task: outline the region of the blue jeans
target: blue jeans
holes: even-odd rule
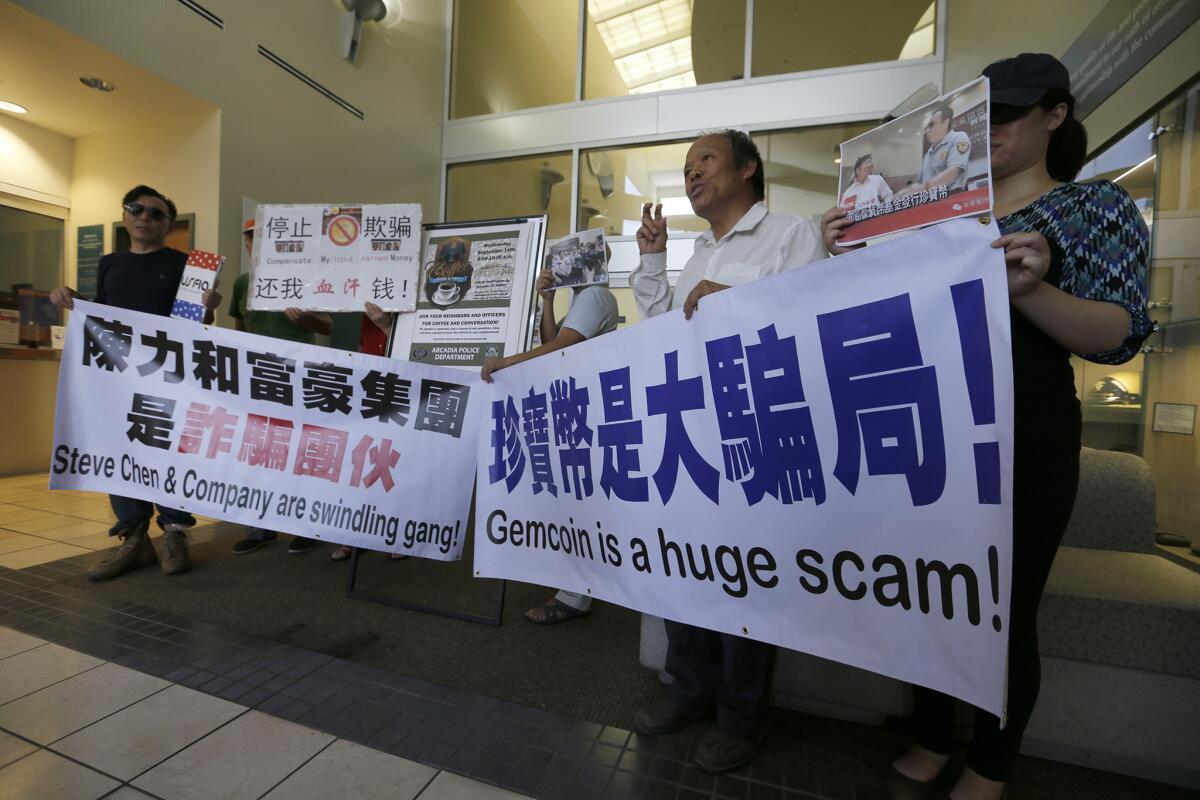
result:
[[[138,525],[144,522],[149,523],[155,508],[155,504],[139,499],[110,495],[110,503],[117,520],[116,524],[110,529],[109,534],[114,535],[120,530]],[[196,522],[195,518],[189,513],[181,510],[173,509],[159,505],[157,507],[159,514],[157,521],[160,527],[172,523],[192,527]]]

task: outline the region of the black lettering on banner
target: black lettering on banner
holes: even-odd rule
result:
[[[972,627],[981,623],[980,578],[972,567],[965,563],[948,564],[942,561],[916,558],[910,568],[902,557],[892,554],[880,554],[871,560],[871,569],[867,570],[863,558],[853,551],[843,550],[835,554],[827,572],[824,555],[813,549],[803,549],[796,552],[795,561],[802,574],[797,580],[808,593],[819,595],[828,591],[831,585],[840,596],[850,601],[861,601],[869,595],[883,608],[899,606],[906,611],[912,608],[911,596],[915,588],[920,612],[928,615],[940,609],[943,619],[954,620],[956,607],[955,594],[960,592],[965,602],[966,619]],[[999,603],[999,572],[997,549],[991,545],[988,549],[989,569],[986,578],[991,582],[991,597],[994,603]],[[1002,626],[998,607],[991,620],[993,629],[1000,633]]]
[[[84,343],[82,359],[83,366],[91,366],[94,360],[95,366],[111,372],[114,368],[119,372],[123,372],[128,365],[126,361],[130,353],[132,342],[133,328],[117,320],[107,320],[88,314],[84,327]]]
[[[414,429],[444,434],[457,438],[461,436],[470,388],[469,386],[422,378],[420,390],[420,403]]]
[[[339,367],[331,363],[304,362],[305,374],[302,381],[304,408],[315,409],[328,413],[338,412],[349,415],[351,409],[352,388],[349,383],[353,371],[347,367]]]
[[[295,361],[272,354],[247,351],[246,360],[251,369],[250,384],[250,399],[272,402],[291,407],[293,403],[293,389],[291,378],[295,371]]]
[[[166,383],[180,383],[183,379],[184,362],[183,355],[183,346],[181,342],[173,340],[163,330],[157,330],[153,336],[143,334],[140,339],[142,345],[152,349],[154,353],[151,359],[137,368],[139,375],[145,377],[163,369],[169,355],[172,359],[172,368],[163,373],[163,378]]]
[[[162,449],[170,449],[170,437],[173,430],[173,414],[176,400],[135,393],[133,396],[131,412],[126,417],[131,424],[125,435],[131,441],[137,441],[145,445]]]
[[[238,395],[239,380],[238,365],[238,351],[232,347],[217,345],[207,340],[194,340],[193,345],[192,360],[194,365],[193,374],[205,390],[213,390],[214,384],[218,392]]]
[[[376,370],[370,370],[360,383],[364,393],[361,405],[361,415],[363,419],[377,418],[381,423],[394,422],[401,427],[406,423],[411,410],[411,381],[390,373],[381,373]]]

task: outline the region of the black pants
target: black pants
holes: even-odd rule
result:
[[[772,645],[667,620],[665,624],[669,643],[665,669],[675,677],[671,689],[671,701],[680,707],[690,708],[715,704],[718,725],[725,731],[738,736],[749,736],[761,725],[766,708],[766,700],[776,648]]]
[[[1067,526],[1074,503],[1079,473],[1079,447],[1038,448],[1017,446],[1014,456],[1014,504],[1012,580],[1009,632],[1007,723],[1002,731],[998,717],[976,708],[974,728],[967,755],[967,765],[981,776],[996,781],[1008,781],[1040,689],[1040,662],[1036,625],[1038,607],[1058,547]],[[914,687],[914,734],[918,744],[935,753],[950,754],[954,741],[955,699],[923,687]]]

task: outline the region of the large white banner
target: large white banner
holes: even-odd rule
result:
[[[1011,542],[1012,384],[1006,277],[995,225],[967,218],[703,298],[691,322],[674,312],[497,373],[490,395],[490,432],[480,436],[475,552],[476,574],[558,585],[663,617],[786,646],[946,692],[1000,715],[1004,706]]]
[[[474,473],[479,420],[483,408],[477,381],[464,381],[460,371],[311,346],[79,301],[69,322],[59,378],[50,488],[98,491],[139,498],[210,517],[361,547],[443,560],[459,559],[465,537]]]

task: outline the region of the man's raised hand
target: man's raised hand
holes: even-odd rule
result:
[[[642,211],[642,224],[636,235],[640,254],[665,252],[667,243],[667,219],[663,217],[661,204],[655,205],[653,217],[651,213],[651,203],[644,203]]]

